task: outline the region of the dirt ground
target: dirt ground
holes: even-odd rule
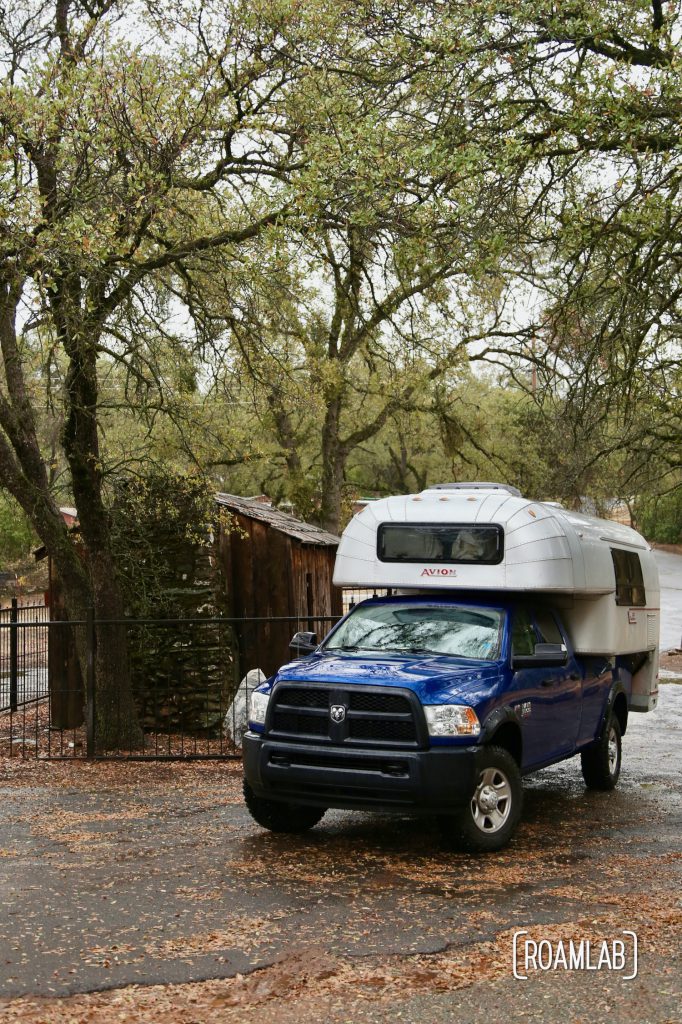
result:
[[[0,939],[4,968],[0,986],[0,1021],[49,1024],[98,1024],[167,1021],[171,1024],[225,1024],[252,1019],[264,1024],[418,1021],[422,1023],[498,1021],[590,1022],[611,1020],[670,1023],[681,1020],[680,885],[682,872],[680,756],[682,749],[682,686],[667,682],[656,714],[632,716],[625,740],[622,782],[612,795],[586,792],[575,759],[527,778],[523,824],[512,844],[498,855],[474,858],[446,849],[429,820],[331,811],[307,837],[278,837],[259,830],[242,806],[239,764],[61,764],[7,760],[0,762]],[[514,933],[525,929],[535,940],[613,942],[628,928],[639,940],[639,974],[628,982],[618,971],[532,970],[524,981],[513,975]]]
[[[679,675],[682,680],[682,652],[678,649],[665,653],[660,656],[660,668],[672,674]]]

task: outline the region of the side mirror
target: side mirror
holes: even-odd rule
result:
[[[560,666],[566,665],[568,660],[568,653],[565,646],[559,643],[539,643],[535,645],[534,654],[518,654],[512,656],[512,669]]]
[[[313,632],[302,631],[295,634],[292,639],[289,645],[290,649],[294,651],[298,657],[304,657],[314,651],[318,645],[318,641],[317,634]]]

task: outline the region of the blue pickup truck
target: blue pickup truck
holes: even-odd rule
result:
[[[319,645],[314,634],[297,634],[291,644],[299,657],[254,691],[250,701],[249,730],[243,739],[246,805],[259,825],[276,832],[299,833],[316,825],[328,808],[385,809],[436,815],[446,835],[468,851],[497,851],[511,839],[522,814],[522,776],[579,753],[586,786],[607,791],[617,784],[621,762],[621,737],[626,731],[632,675],[638,668],[631,656],[575,655],[558,609],[545,599],[516,595],[436,592],[368,599],[352,608]]]

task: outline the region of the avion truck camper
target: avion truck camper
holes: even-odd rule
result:
[[[521,817],[522,776],[579,753],[586,786],[609,791],[618,783],[622,741],[630,711],[652,711],[657,701],[659,611],[659,586],[655,562],[646,541],[632,529],[522,497],[514,488],[489,483],[442,484],[416,495],[391,497],[370,503],[348,524],[337,552],[334,584],[385,592],[355,605],[320,644],[315,634],[297,634],[291,644],[299,657],[253,692],[244,747],[246,805],[257,822],[274,831],[301,832],[317,824],[327,808],[377,808],[435,814],[447,834],[475,852],[499,849],[510,839]]]

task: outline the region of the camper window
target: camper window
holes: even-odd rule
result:
[[[620,549],[610,548],[614,566],[616,586],[616,604],[620,606],[641,607],[646,606],[646,597],[640,559],[636,553]]]
[[[378,530],[377,551],[379,559],[384,562],[398,562],[417,563],[430,562],[452,564],[470,563],[485,564],[497,564],[502,560],[503,548],[503,533],[501,527],[494,525],[481,526],[429,524],[382,524]]]

